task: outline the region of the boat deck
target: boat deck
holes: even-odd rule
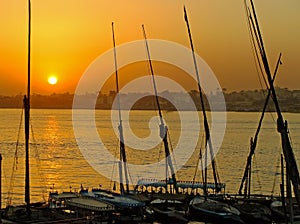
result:
[[[114,211],[115,208],[112,204],[97,200],[89,198],[85,198],[81,197],[79,198],[73,198],[67,201],[66,200],[66,204],[70,206],[74,206],[78,207],[95,211]]]

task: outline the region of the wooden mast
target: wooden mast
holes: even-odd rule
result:
[[[262,112],[258,125],[254,138],[255,139],[251,138],[250,149],[250,150],[249,154],[247,158],[247,162],[242,180],[240,186],[239,190],[239,194],[242,195],[243,193],[242,191],[244,187],[244,196],[247,197],[247,196],[250,197],[251,179],[251,171],[252,158],[255,152],[256,147],[257,145],[258,137],[261,127],[265,112],[266,111],[270,96],[271,96],[271,91],[269,88],[268,92],[263,108]],[[274,74],[272,79],[272,83],[275,80],[279,65],[281,62],[281,53],[280,53],[276,66]],[[247,184],[248,181],[248,186]]]
[[[125,192],[123,181],[123,169],[124,167],[125,178],[126,184],[126,193],[129,193],[129,183],[127,165],[127,161],[125,149],[124,139],[122,121],[121,111],[120,104],[119,88],[118,73],[117,60],[116,53],[115,40],[114,27],[114,23],[112,23],[113,46],[114,48],[114,59],[115,69],[116,81],[115,79],[116,84],[117,102],[118,106],[119,124],[118,128],[119,132],[120,155],[119,169],[120,187],[120,191],[123,196]]]
[[[30,204],[30,188],[29,157],[29,139],[30,119],[30,81],[31,75],[30,77],[31,71],[31,60],[30,62],[31,56],[31,4],[30,0],[28,0],[28,64],[28,68],[27,72],[28,76],[27,91],[27,97],[25,94],[24,99],[25,121],[25,196],[26,210],[27,216],[31,217]]]
[[[148,60],[152,79],[154,90],[156,102],[158,109],[160,120],[160,137],[162,138],[165,150],[166,168],[166,190],[167,192],[168,178],[167,180],[168,174],[168,166],[170,169],[173,183],[172,184],[174,187],[176,194],[178,191],[177,182],[175,173],[170,153],[167,136],[168,134],[168,129],[164,122],[160,106],[156,85],[153,68],[148,45],[147,38],[145,30],[144,25],[142,25],[143,33],[144,36],[147,53]]]
[[[268,81],[272,96],[273,101],[276,109],[277,115],[277,131],[280,133],[283,152],[286,161],[288,174],[293,186],[293,190],[298,204],[300,207],[300,191],[299,193],[300,181],[299,172],[297,167],[297,163],[293,152],[289,138],[288,131],[287,122],[283,118],[279,105],[275,89],[273,83],[269,65],[267,57],[265,50],[263,41],[259,26],[258,20],[256,14],[254,5],[253,0],[250,0],[251,5],[255,23],[255,27],[253,27],[258,35],[258,44],[260,48],[260,52],[261,58]]]
[[[214,156],[213,148],[210,133],[209,126],[206,113],[202,91],[201,85],[200,82],[200,78],[197,65],[196,60],[193,42],[187,14],[186,9],[184,6],[184,18],[187,26],[190,43],[190,47],[191,47],[194,65],[195,71],[197,78],[197,84],[200,96],[202,111],[204,121],[205,137],[205,163],[204,192],[204,193],[206,197],[208,193],[207,190],[207,148],[208,146],[210,150],[210,154],[212,162],[213,174],[215,185],[216,192],[217,191],[219,191],[219,187],[218,185],[219,181],[219,177],[217,172],[216,163]]]

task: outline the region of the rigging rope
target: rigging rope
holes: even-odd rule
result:
[[[251,47],[254,58],[256,58],[255,63],[256,68],[260,83],[261,89],[264,89],[262,85],[261,79],[260,76],[262,77],[266,88],[268,92],[270,88],[269,87],[268,82],[266,78],[266,74],[267,73],[263,72],[262,65],[263,61],[262,63],[260,56],[259,58],[259,54],[263,54],[262,46],[257,33],[255,24],[254,23],[249,7],[247,5],[246,0],[244,2],[244,4],[247,18],[248,24],[247,22],[250,39]],[[274,122],[275,120],[272,114],[271,115],[271,116]],[[262,92],[265,98],[266,95],[265,92]],[[260,72],[258,71],[257,64],[258,64]],[[273,95],[270,96],[273,98]],[[255,34],[255,38],[254,36]]]
[[[46,201],[45,195],[47,194],[47,188],[45,176],[43,174],[41,170],[40,156],[38,150],[36,142],[34,135],[33,128],[31,124],[31,131],[33,143],[34,149],[34,155],[36,159],[38,171],[38,175],[39,175],[42,182],[42,193],[43,199],[46,203],[47,199]]]
[[[173,151],[174,153],[173,146],[171,140],[170,134],[168,128],[167,131],[167,136],[168,138],[171,151],[171,154],[174,162],[175,168],[176,171],[177,169],[177,165],[175,157]]]
[[[204,132],[203,132],[200,145],[199,155],[197,160],[197,164],[196,165],[194,174],[192,182],[193,183],[192,187],[194,185],[196,178],[196,176],[197,174],[200,161],[201,161],[201,165],[202,177],[202,181],[204,182],[203,165],[202,160],[202,148],[205,137],[205,136]]]
[[[262,62],[259,56],[259,54],[262,54],[262,49],[260,45],[261,44],[257,35],[255,27],[252,16],[251,15],[250,10],[247,5],[246,0],[244,1],[245,11],[246,12],[245,14],[247,18],[247,22],[250,39],[250,42],[253,56],[255,60],[255,66],[257,73],[261,89],[264,89],[262,83],[261,78],[262,78],[265,84],[267,91],[269,91],[269,87],[268,83],[266,79],[266,75],[262,68]],[[265,92],[263,90],[262,92],[264,97],[266,96]],[[271,115],[273,120],[275,120],[274,119],[273,115]],[[255,33],[255,38],[254,36]],[[259,66],[259,70],[258,68]]]
[[[133,185],[133,179],[131,173],[129,172],[129,168],[126,169],[128,169],[128,173],[130,181],[129,184],[132,183]]]
[[[266,81],[264,77],[261,63],[257,52],[255,42],[254,44],[254,39],[253,35],[251,31],[251,28],[249,28],[249,32],[250,40],[251,47],[254,60],[255,67],[258,78],[261,88],[262,89],[263,89],[262,78],[262,76],[264,81],[266,84]]]
[[[274,176],[274,179],[272,188],[271,195],[274,195],[276,184],[277,186],[276,180],[277,182],[277,178],[275,178],[279,175],[278,174],[280,167],[280,166],[281,165],[277,165],[276,168]],[[280,164],[280,161],[281,155],[279,152],[279,164]]]
[[[286,124],[287,132],[290,142],[290,143],[293,148],[293,144],[291,134],[289,130],[289,128],[288,124]]]
[[[262,186],[259,173],[260,172],[256,172],[258,184],[261,195],[262,193]],[[258,171],[257,163],[255,154],[253,155],[255,167],[257,171]]]
[[[160,159],[163,151],[163,145],[162,144],[158,144],[160,145],[158,158],[157,163],[155,174],[157,175],[158,172]],[[157,179],[157,176],[154,177]]]
[[[113,177],[116,164],[114,161],[113,165],[111,177]],[[116,184],[114,183],[113,182],[113,178],[110,178],[110,189],[113,189],[112,184]],[[115,155],[114,155],[116,159],[117,157],[116,158],[118,151],[119,147],[117,146],[116,145]]]
[[[11,205],[12,198],[13,194],[14,183],[15,175],[15,170],[17,170],[18,160],[18,152],[19,142],[21,130],[22,125],[23,121],[23,117],[24,107],[23,105],[21,112],[21,115],[18,132],[16,145],[15,149],[14,158],[13,166],[11,175],[9,187],[7,195],[7,203],[6,201],[7,206]]]
[[[246,16],[250,42],[253,56],[257,73],[261,88],[263,88],[261,77],[262,77],[266,86],[267,86],[267,84],[262,67],[262,63],[259,56],[259,52],[263,51],[261,49],[261,48],[258,43],[259,43],[258,39],[257,34],[255,31],[253,21],[247,5],[246,0],[244,2],[245,16]],[[254,36],[255,33],[255,38]],[[256,39],[257,41],[254,40]]]
[[[266,71],[262,69],[263,65],[262,66],[263,62],[260,56],[258,55],[263,55],[264,53],[262,43],[258,35],[257,31],[257,27],[254,22],[253,19],[252,15],[248,6],[245,0],[244,3],[245,14],[247,18],[247,22],[250,40],[252,52],[254,58],[256,71],[258,76],[261,89],[263,89],[261,77],[262,77],[269,95],[270,91],[269,86],[267,83],[266,76],[267,76]],[[275,122],[275,120],[272,114],[270,112],[273,122]],[[274,78],[277,71],[277,69],[278,63],[276,66],[275,74],[274,72]],[[266,97],[266,92],[262,91],[263,96]],[[245,188],[245,192],[247,189],[247,183],[246,182]],[[245,181],[248,182],[248,179]],[[280,56],[279,59],[280,61]]]
[[[163,146],[162,144],[158,144],[160,145],[158,158],[157,163],[155,174],[157,175],[159,167],[159,163],[161,158],[161,155],[163,151]],[[152,104],[154,109],[154,105],[156,104],[155,99],[156,98],[152,97]],[[159,114],[157,110],[155,108],[154,112],[155,111],[157,117],[159,117]],[[159,122],[157,122],[158,127],[159,126]],[[157,179],[157,176],[154,177]]]

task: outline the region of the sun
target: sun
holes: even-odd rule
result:
[[[48,78],[48,82],[50,85],[54,85],[57,84],[58,80],[57,77],[52,75],[53,76],[49,76]]]

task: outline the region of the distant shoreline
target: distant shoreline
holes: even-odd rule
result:
[[[225,111],[212,111],[215,112],[232,112],[249,113],[253,112],[255,113],[259,113],[263,111],[253,111],[239,110],[241,111],[233,110],[227,110]],[[73,108],[32,108],[30,109],[37,110],[73,110]],[[280,112],[285,113],[289,113],[296,114],[300,113],[300,111],[283,111],[283,110]],[[23,108],[16,108],[4,107],[0,107],[0,109],[6,110],[15,109],[19,109],[21,110]],[[149,109],[133,109],[130,111],[149,111]],[[78,108],[74,110],[90,110],[87,108]],[[111,109],[103,109],[95,108],[95,110],[103,110],[107,111]],[[164,111],[170,112],[174,112],[177,110],[161,110]],[[277,111],[266,111],[269,112],[275,113]],[[192,111],[190,110],[180,110],[183,111]],[[155,110],[153,109],[152,109],[153,111]],[[94,109],[89,109],[92,110]],[[200,111],[202,110],[197,110]],[[208,112],[210,112],[209,110]]]
[[[261,112],[265,101],[265,91],[261,90],[248,90],[246,91],[233,92],[227,93],[226,91],[213,93],[210,97],[217,104],[221,97],[214,97],[223,93],[226,104],[226,111],[239,112]],[[74,94],[66,93],[58,94],[45,95],[33,94],[31,97],[31,108],[36,109],[72,109]],[[181,105],[181,111],[190,111],[190,104],[195,105],[198,111],[201,111],[201,107],[199,99],[199,92],[195,90],[189,91],[190,101],[187,101],[183,93],[176,93],[165,91],[159,95],[163,97],[159,97],[161,109],[168,111],[176,111],[175,106],[170,101],[166,100],[171,98]],[[138,93],[132,93],[128,94],[121,94],[121,99],[124,105],[122,107],[123,110],[156,110],[157,107],[155,103],[154,96],[150,94]],[[282,88],[276,87],[276,91],[280,107],[283,112],[300,113],[300,90],[290,90],[286,88]],[[77,109],[95,109],[90,106],[96,100],[95,110],[111,110],[116,94],[113,90],[108,94],[91,94],[79,95],[84,99],[82,105],[77,105]],[[20,94],[15,96],[0,96],[0,108],[11,108],[11,109],[23,107],[23,95]],[[271,99],[270,99],[267,111],[274,112],[275,108]],[[206,98],[205,101],[205,107],[207,111],[210,111],[209,105]],[[224,107],[220,107],[220,111],[223,111]],[[215,107],[213,111],[218,111]],[[139,98],[138,102],[134,100]],[[131,106],[131,102],[135,103]]]

